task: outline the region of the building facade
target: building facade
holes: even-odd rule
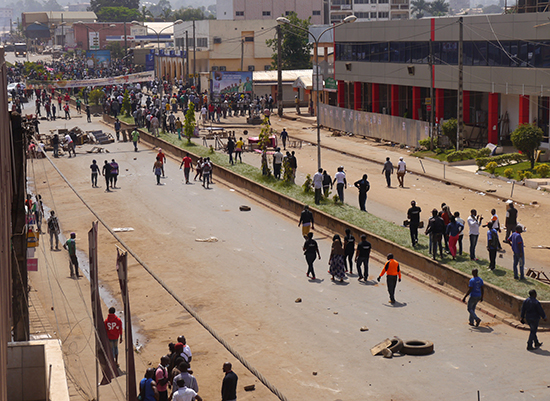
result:
[[[298,18],[303,19],[311,18],[311,24],[321,24],[325,23],[325,16],[328,8],[323,0],[291,0],[269,1],[247,0],[217,0],[216,5],[217,20],[274,20],[278,17],[283,16],[287,16],[293,12],[297,14]]]
[[[335,34],[335,77],[338,83],[337,106],[428,121],[434,108],[435,124],[457,116],[459,25],[459,17],[448,17],[401,21],[361,22],[340,27]],[[470,129],[466,142],[480,146],[489,143],[507,144],[510,133],[521,123],[536,123],[545,133],[543,147],[548,148],[550,83],[550,13],[532,13],[479,16],[464,16],[463,21],[463,112],[465,124],[478,130]],[[433,82],[434,98],[430,98],[430,89]],[[433,65],[430,69],[430,53],[433,57]]]
[[[409,19],[410,11],[410,0],[331,0],[330,11],[330,23],[336,23],[340,22],[349,15],[355,15],[359,21],[371,21],[394,20]]]

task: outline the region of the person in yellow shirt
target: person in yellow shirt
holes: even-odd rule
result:
[[[237,157],[239,159],[242,164],[242,155],[244,143],[242,137],[240,137],[238,141],[235,144],[235,162],[237,161]]]
[[[390,298],[390,303],[393,304],[395,303],[395,290],[397,282],[401,282],[401,275],[399,263],[393,259],[394,257],[392,253],[387,254],[387,261],[378,278],[376,279],[379,283],[382,277],[385,273],[387,277],[387,287]]]

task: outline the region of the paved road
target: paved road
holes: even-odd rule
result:
[[[385,284],[361,284],[352,276],[343,284],[332,283],[325,272],[330,243],[323,235],[319,237],[322,259],[316,263],[318,282],[305,278],[306,266],[301,250],[302,240],[296,221],[285,218],[217,182],[210,191],[196,185],[184,185],[177,163],[169,159],[163,186],[157,186],[152,172],[154,152],[150,150],[131,151],[132,144],[108,144],[109,155],[92,155],[82,152],[90,146],[79,148],[75,159],[60,158],[56,163],[71,182],[112,227],[132,227],[136,230],[123,237],[169,285],[174,288],[273,383],[291,400],[339,399],[344,400],[387,399],[402,400],[475,400],[479,389],[484,400],[522,400],[550,397],[546,377],[548,350],[530,353],[525,350],[527,333],[485,318],[480,329],[468,327],[465,306],[406,278],[398,286],[396,307],[389,304]],[[188,318],[160,288],[151,282],[139,267],[131,263],[132,311],[144,334],[151,338],[143,357],[155,362],[169,341],[184,329],[197,357],[193,367],[200,382],[204,397],[218,397],[220,365],[228,357],[202,330],[190,324]],[[88,230],[92,219],[63,183],[45,166],[64,231],[83,233]],[[369,348],[386,337],[433,340],[437,352],[427,357],[402,356],[390,360],[370,356]],[[90,187],[88,167],[93,157],[101,164],[106,157],[116,159],[121,166],[120,188],[110,194]],[[100,264],[107,267],[114,251],[113,243],[102,230]],[[103,285],[117,289],[118,283],[112,270],[102,266]],[[40,175],[36,180],[46,203],[52,201]],[[382,263],[373,261],[370,272],[371,280],[379,271]],[[251,213],[238,212],[238,206],[244,203],[252,205]],[[218,237],[217,243],[199,243],[196,238]],[[241,391],[239,399],[251,399],[255,396]],[[237,372],[244,376],[244,368],[237,364]],[[78,246],[86,251],[86,241],[82,240]],[[370,327],[368,332],[359,332],[361,326]],[[44,123],[40,129],[47,129],[51,123]],[[294,302],[300,296],[302,303]]]

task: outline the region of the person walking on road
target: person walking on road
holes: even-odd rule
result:
[[[329,195],[329,191],[333,188],[332,179],[332,177],[328,174],[326,170],[324,170],[323,173],[323,193],[325,198],[328,199]]]
[[[162,167],[162,163],[158,160],[157,159],[154,163],[153,167],[153,171],[156,177],[157,185],[161,185],[161,179]]]
[[[370,184],[368,180],[366,179],[368,178],[367,174],[364,174],[361,180],[355,181],[354,185],[359,191],[359,202],[360,210],[365,212],[367,211],[366,209],[367,193],[370,189]]]
[[[524,266],[525,262],[524,247],[523,239],[521,235],[522,231],[522,227],[518,225],[514,233],[513,233],[507,238],[507,242],[511,245],[513,253],[513,265],[514,279],[518,280],[519,279],[524,280]],[[518,263],[519,265],[519,277],[518,274]]]
[[[187,152],[184,158],[183,158],[181,163],[180,166],[180,170],[181,170],[183,165],[183,169],[185,180],[185,184],[189,184],[190,169],[191,170],[193,170],[192,161],[192,160]]]
[[[115,361],[118,366],[118,342],[122,343],[123,339],[122,320],[115,314],[116,310],[114,307],[110,307],[108,316],[104,322],[112,352]]]
[[[288,138],[288,133],[284,127],[280,135],[281,140],[283,144],[283,150],[286,150],[286,145]]]
[[[229,156],[229,163],[232,165],[234,165],[233,154],[235,150],[235,142],[234,142],[232,137],[230,137],[228,138],[227,147],[227,152]]]
[[[347,186],[346,175],[344,171],[344,168],[345,167],[342,166],[338,167],[337,172],[334,179],[333,184],[336,183],[336,186],[338,195],[340,202],[344,203],[344,190]]]
[[[139,131],[138,131],[136,127],[132,133],[132,140],[134,147],[134,151],[137,152],[138,150],[137,144],[138,144],[140,137]]]
[[[473,261],[478,261],[475,252],[479,236],[479,228],[481,225],[483,218],[481,215],[477,217],[477,211],[474,209],[471,210],[471,215],[469,216],[467,221],[469,226],[470,255],[470,259]]]
[[[329,259],[329,273],[332,275],[331,280],[334,281],[335,277],[341,282],[343,282],[345,275],[345,268],[344,251],[340,237],[337,233],[333,238],[331,253]]]
[[[319,205],[322,196],[323,176],[322,171],[324,170],[320,167],[317,172],[314,174],[313,179],[313,184],[315,195],[315,204]]]
[[[225,375],[222,382],[222,390],[221,388],[222,401],[236,401],[237,397],[236,392],[237,387],[238,377],[232,370],[232,364],[229,362],[225,362],[223,366],[223,371]]]
[[[47,221],[47,230],[50,236],[50,250],[53,251],[53,241],[55,238],[56,244],[56,250],[59,250],[59,236],[60,230],[59,223],[58,219],[53,210],[50,211],[50,216]]]
[[[365,282],[368,281],[368,267],[370,255],[371,248],[371,244],[367,241],[367,237],[364,233],[361,236],[361,242],[358,243],[356,251],[355,262],[359,277],[358,279],[359,281],[363,279]],[[361,268],[362,265],[363,271]]]
[[[145,377],[141,380],[139,386],[140,390],[139,395],[142,401],[158,401],[159,397],[159,394],[157,389],[157,385],[154,379],[155,375],[156,368],[148,368],[146,371]]]
[[[76,235],[73,231],[70,235],[70,237],[63,246],[67,250],[69,254],[70,262],[69,264],[70,268],[70,278],[77,278],[83,277],[79,273],[79,266],[78,259],[76,253]]]
[[[386,174],[385,175],[387,186],[389,189],[391,186],[391,176],[393,173],[394,169],[389,157],[386,157],[386,161],[383,166],[382,173],[382,174]]]
[[[478,327],[481,321],[481,319],[476,315],[475,311],[477,303],[483,301],[484,289],[484,284],[482,279],[478,277],[478,269],[472,269],[472,275],[473,277],[469,280],[468,289],[461,302],[466,302],[466,298],[469,296],[467,305],[467,309],[469,313],[469,325]]]
[[[395,261],[392,253],[387,254],[387,261],[377,279],[379,283],[382,277],[385,273],[387,277],[387,287],[390,298],[390,303],[393,304],[396,302],[395,297],[395,292],[396,286],[398,281],[401,282],[401,275],[399,263]]]
[[[404,188],[404,179],[406,172],[406,164],[404,161],[403,157],[400,157],[397,166],[397,176],[399,184],[399,187]]]
[[[523,302],[521,310],[521,323],[523,324],[527,323],[530,328],[530,332],[527,344],[527,350],[531,351],[541,346],[543,342],[539,342],[537,336],[538,325],[541,318],[546,321],[547,317],[540,303],[537,299],[537,294],[536,290],[532,289],[529,292],[529,297]]]
[[[85,109],[85,110],[87,118],[87,122],[90,123],[91,123],[91,110],[89,105],[87,103]],[[54,118],[55,120],[55,117]]]
[[[157,153],[156,159],[160,161],[162,165],[162,176],[164,179],[165,175],[164,170],[164,165],[166,162],[166,157],[164,153],[160,147],[158,150],[158,155]]]
[[[352,274],[353,261],[353,257],[355,252],[355,237],[351,233],[351,229],[345,229],[344,243],[345,263],[346,265],[345,272],[348,272],[348,263],[349,265],[349,273]]]
[[[119,165],[113,158],[110,164],[111,166],[111,172],[110,176],[111,188],[115,189],[116,187],[119,171]]]
[[[106,192],[111,192],[110,189],[110,184],[112,167],[106,159],[104,162],[104,165],[102,169],[102,174],[105,178],[106,184]]]
[[[417,206],[415,200],[411,200],[411,206],[407,212],[407,217],[409,220],[409,225],[411,241],[413,247],[417,245],[418,241],[418,229],[420,222],[420,218],[421,208]]]
[[[99,167],[97,164],[96,160],[93,160],[91,166],[90,164],[91,176],[92,187],[94,188],[98,187],[97,184],[98,174],[100,171]]]
[[[321,258],[317,242],[313,238],[313,234],[314,233],[310,232],[307,234],[307,238],[303,246],[304,256],[305,254],[306,261],[308,265],[307,277],[309,277],[313,280],[317,279],[316,278],[313,266],[313,264],[317,257],[321,260]]]
[[[298,226],[302,225],[302,234],[305,240],[306,238],[307,240],[307,236],[310,231],[311,230],[309,229],[314,230],[314,220],[313,215],[309,209],[309,205],[305,205],[303,210],[301,213],[299,221]]]
[[[116,136],[117,142],[121,141],[120,140],[120,137],[121,123],[119,119],[117,117],[114,124],[114,125]]]
[[[517,225],[517,218],[518,212],[516,208],[515,207],[513,202],[510,202],[506,213],[506,218],[505,222],[506,230],[506,236],[505,243],[509,243],[508,238],[513,234],[516,229]]]
[[[493,271],[496,267],[496,256],[498,248],[499,243],[497,230],[493,227],[496,225],[494,221],[492,222],[488,222],[487,226],[488,230],[487,235],[487,249],[489,253],[490,264],[488,268]]]

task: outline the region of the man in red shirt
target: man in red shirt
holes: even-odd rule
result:
[[[194,169],[193,168],[192,163],[192,159],[190,158],[188,153],[187,152],[185,156],[182,160],[182,162],[180,165],[180,171],[183,165],[184,169],[184,174],[186,182],[186,184],[189,184],[189,176],[190,170]]]
[[[115,361],[118,365],[118,341],[120,337],[120,343],[122,343],[122,323],[121,319],[117,317],[115,313],[116,311],[114,307],[110,307],[108,316],[104,321],[109,341]]]
[[[161,166],[162,172],[162,177],[165,177],[164,169],[164,165],[166,161],[166,157],[161,148],[159,148],[158,151],[158,153],[156,157],[156,160],[161,162],[162,164],[162,168]]]

